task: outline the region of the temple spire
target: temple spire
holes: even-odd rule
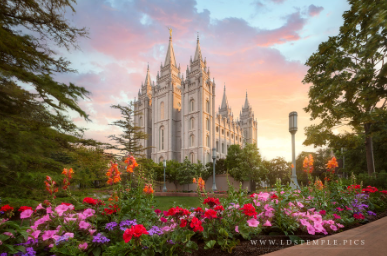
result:
[[[176,67],[176,61],[174,52],[172,42],[172,29],[169,29],[170,33],[169,43],[167,53],[165,60],[164,66],[171,64],[172,65]]]
[[[249,108],[250,105],[248,100],[247,89],[246,91],[246,97],[245,101],[244,108]]]
[[[150,75],[149,68],[149,64],[148,62],[147,71],[147,72],[144,85],[147,86],[151,86]]]
[[[199,40],[199,35],[198,33],[197,40],[197,44],[194,57],[194,61],[198,60],[198,59],[202,60],[202,56],[201,51]]]
[[[221,107],[221,109],[227,109],[228,107],[228,103],[226,95],[226,88],[224,84],[224,91]]]

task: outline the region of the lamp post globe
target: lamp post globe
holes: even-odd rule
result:
[[[215,172],[216,156],[216,148],[213,148],[212,150],[213,166],[213,182],[212,189],[213,191],[217,191],[216,183],[215,178]]]
[[[295,189],[299,188],[298,182],[297,180],[296,169],[295,150],[295,133],[296,133],[298,129],[297,124],[297,119],[298,115],[297,112],[293,111],[294,112],[289,113],[289,132],[291,133],[292,141],[292,163],[293,165],[291,179],[291,187]]]
[[[162,192],[163,190],[163,192],[167,192],[166,184],[165,177],[166,164],[166,160],[163,160],[164,174],[164,184]]]

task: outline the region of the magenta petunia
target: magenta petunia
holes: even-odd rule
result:
[[[30,218],[33,213],[33,210],[27,209],[28,210],[23,210],[25,211],[21,212],[20,217],[22,219]]]
[[[259,221],[258,221],[254,218],[251,219],[247,221],[247,222],[250,227],[257,227],[259,225]]]

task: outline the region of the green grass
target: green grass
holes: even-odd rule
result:
[[[197,207],[201,204],[198,197],[171,197],[157,196],[159,197],[154,197],[154,199],[156,203],[156,208],[160,209],[161,210],[167,210],[171,208],[171,207],[178,206],[178,205],[183,207],[189,209],[192,207]]]

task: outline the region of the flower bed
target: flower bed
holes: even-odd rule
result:
[[[217,198],[209,196],[201,198],[201,207],[186,209],[177,206],[163,212],[154,208],[153,191],[151,183],[146,183],[140,170],[136,183],[130,182],[125,186],[120,185],[120,173],[114,163],[109,171],[109,184],[119,184],[109,199],[107,204],[96,198],[84,198],[82,202],[76,202],[86,206],[85,210],[75,212],[74,205],[64,202],[58,205],[53,205],[47,199],[34,209],[25,205],[17,210],[10,205],[3,205],[0,209],[0,248],[1,256],[9,254],[24,255],[125,255],[129,254],[134,255],[178,255],[197,252],[200,245],[200,252],[213,249],[231,252],[244,241],[271,234],[275,234],[292,239],[298,239],[305,235],[319,237],[339,232],[346,228],[376,219],[378,212],[383,212],[387,207],[387,191],[380,191],[372,186],[364,188],[360,185],[345,186],[331,175],[330,181],[326,180],[325,184],[311,181],[309,186],[294,190],[278,182],[272,191],[255,193],[251,195],[241,189],[235,192],[231,185],[226,198]],[[57,190],[56,182],[48,177],[46,183],[48,193],[53,199]],[[64,172],[66,179],[65,186],[67,193],[72,196],[68,189],[72,173]],[[10,219],[14,214],[23,221],[20,225]]]

